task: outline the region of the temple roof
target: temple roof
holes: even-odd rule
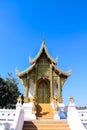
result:
[[[52,68],[55,68],[53,69],[61,75],[65,75],[63,76],[69,77],[71,75],[71,71],[73,70],[70,69],[66,72],[62,71],[61,69],[57,67],[53,64],[52,63]]]
[[[46,56],[47,54],[48,59],[50,59],[51,63],[57,64],[58,60],[58,58],[57,58],[54,60],[50,55],[48,52],[45,42],[46,41],[43,41],[40,49],[38,53],[34,59],[32,59],[29,57],[30,64],[32,64],[36,62],[39,57],[40,57],[43,52],[44,49]]]
[[[20,77],[28,73],[35,67],[35,63],[33,64],[23,71],[21,72],[18,71],[18,69],[16,69],[16,74]]]
[[[21,72],[19,72],[16,68],[16,74],[20,77],[21,77],[26,74],[27,74],[31,71],[32,71],[36,64],[35,62],[34,64],[33,64],[25,70]],[[67,72],[62,71],[59,67],[58,69],[53,63],[52,66],[52,67],[55,71],[56,72],[60,74],[61,75],[68,77],[71,75],[71,70],[67,70],[69,71]]]
[[[45,52],[45,53],[51,62],[52,66],[52,70],[53,68],[57,74],[58,73],[60,75],[62,75],[66,77],[70,76],[71,72],[71,70],[70,70],[67,72],[62,71],[61,69],[57,68],[56,63],[57,65],[57,59],[58,61],[57,57],[55,61],[49,54],[47,50],[45,42],[43,41],[42,45],[41,46],[40,50],[35,58],[33,59],[30,58],[29,61],[30,59],[31,66],[28,67],[28,68],[21,72],[18,71],[18,69],[16,69],[16,74],[20,77],[24,76],[24,75],[29,73],[29,72],[33,70],[33,69],[36,65],[37,63],[36,62],[43,52],[43,48]]]

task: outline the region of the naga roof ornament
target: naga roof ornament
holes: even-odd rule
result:
[[[55,58],[55,62],[57,65],[58,61],[58,57]]]
[[[32,59],[29,55],[29,63],[32,64]]]

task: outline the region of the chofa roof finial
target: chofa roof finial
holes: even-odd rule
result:
[[[17,75],[19,72],[18,68],[15,69]]]
[[[55,62],[57,65],[58,61],[58,55],[55,59]]]
[[[32,64],[32,59],[29,55],[29,63]]]

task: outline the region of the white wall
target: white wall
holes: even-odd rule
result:
[[[31,80],[29,85],[29,89],[28,96],[30,98],[32,98],[34,94],[34,84],[33,80]]]
[[[81,121],[78,111],[75,107],[76,107],[75,103],[73,103],[71,102],[68,107],[67,120],[69,125],[71,129],[72,130],[86,130]]]
[[[7,109],[0,109],[0,130],[22,130],[23,125],[24,121],[24,113],[22,109],[20,108],[18,109],[13,110]],[[20,124],[21,122],[21,126]]]
[[[31,80],[29,86],[29,88],[28,97],[31,98],[34,96],[34,84],[33,80]],[[54,97],[57,96],[58,96],[58,87],[56,82],[54,82],[54,88],[53,86],[54,90]]]
[[[56,83],[54,83],[54,97],[58,96],[58,88]]]
[[[79,115],[82,122],[83,123],[87,123],[87,110],[86,109],[84,110],[78,110]]]

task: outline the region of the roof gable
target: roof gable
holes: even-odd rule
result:
[[[51,63],[56,64],[57,64],[58,60],[56,57],[56,60],[53,59],[48,52],[45,42],[46,41],[43,41],[40,49],[38,53],[34,59],[31,59],[29,56],[29,60],[30,64],[32,64],[36,62],[40,57],[43,52],[44,51],[47,57],[51,62]]]

